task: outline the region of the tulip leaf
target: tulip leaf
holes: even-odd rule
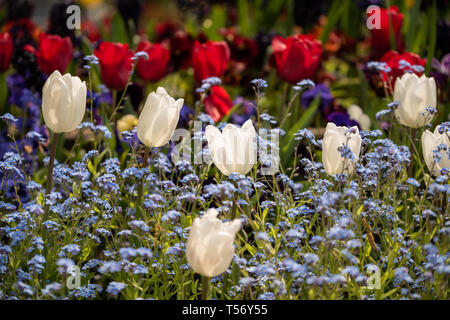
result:
[[[233,106],[229,111],[220,121],[221,122],[228,122],[231,116],[235,111],[239,109],[240,105],[241,104],[237,104]]]
[[[390,296],[400,289],[401,288],[397,287],[386,293],[381,296],[380,300],[383,300]]]
[[[240,278],[240,269],[238,264],[234,263],[233,264],[231,270],[231,276],[234,285],[238,285]]]
[[[1,74],[0,72],[0,114],[4,114],[4,110],[6,110],[7,96],[7,91],[6,76],[6,72],[2,72]]]
[[[434,56],[436,47],[437,27],[437,13],[436,0],[433,1],[433,6],[430,8],[428,21],[430,26],[429,33],[429,39],[428,52],[425,71],[425,74],[429,75],[430,69],[431,71],[431,66],[432,60]]]
[[[212,9],[209,21],[211,25],[208,25],[204,24],[202,29],[205,34],[207,35],[208,39],[216,41],[221,40],[222,38],[219,33],[219,29],[225,27],[227,19],[226,14],[222,7],[218,5],[214,5]]]
[[[238,22],[240,30],[240,31],[244,36],[248,36],[250,33],[250,23],[249,25],[250,20],[248,16],[248,12],[249,13],[247,0],[238,0],[237,2]]]
[[[125,43],[129,43],[128,38],[127,32],[126,28],[125,23],[119,13],[115,13],[112,19],[111,24],[111,40],[114,42]]]
[[[284,137],[281,152],[282,153],[281,158],[285,160],[283,160],[283,167],[286,168],[288,164],[286,161],[292,160],[292,153],[294,149],[297,142],[294,138],[295,133],[299,130],[306,127],[310,124],[313,119],[316,112],[320,104],[321,96],[317,95],[308,108],[303,114],[299,120],[287,133]]]
[[[323,43],[327,42],[328,36],[331,31],[337,23],[340,17],[343,13],[346,7],[342,5],[342,1],[338,0],[334,0],[327,14],[328,19],[321,36],[320,39],[322,43]]]
[[[410,12],[408,30],[406,38],[406,51],[411,52],[413,47],[413,38],[416,33],[417,20],[419,11],[420,10],[421,0],[416,0],[413,7]]]

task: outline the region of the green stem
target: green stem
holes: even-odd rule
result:
[[[202,290],[201,299],[203,300],[207,300],[208,298],[208,291],[210,282],[210,278],[205,276],[201,276],[202,286]]]
[[[290,116],[290,112],[295,101],[299,94],[296,92],[292,97],[289,102],[287,107],[286,112],[280,124],[280,128],[282,128],[285,122],[288,118]]]
[[[138,203],[141,208],[142,208],[143,196],[144,183],[145,183],[143,179],[139,185],[138,194]],[[142,168],[146,168],[148,164],[148,160],[150,151],[150,147],[146,146],[144,152],[143,160],[142,164]]]
[[[237,204],[235,200],[233,200],[233,202],[231,212],[231,218],[233,221],[236,217],[237,213]]]
[[[48,165],[48,169],[47,180],[45,195],[49,194],[50,193],[52,188],[53,176],[54,162],[56,153],[56,149],[60,135],[60,133],[55,133],[53,137],[53,141],[52,141],[50,157]]]

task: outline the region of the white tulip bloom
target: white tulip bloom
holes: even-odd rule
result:
[[[345,173],[350,174],[354,169],[354,164],[357,160],[360,154],[362,138],[361,137],[357,126],[351,127],[350,129],[345,127],[337,126],[333,123],[329,122],[327,125],[322,144],[322,162],[326,172],[330,175]],[[337,149],[346,146],[355,155],[353,160],[348,157],[342,157],[341,152]]]
[[[449,132],[441,128],[441,133],[439,133],[439,127],[442,126],[437,126],[432,134],[428,129],[422,135],[422,149],[424,158],[427,166],[430,171],[433,175],[437,177],[441,175],[441,169],[446,168],[450,168],[450,149]],[[432,152],[435,150],[439,150],[436,155]],[[437,155],[437,158],[433,157]]]
[[[361,129],[366,131],[370,130],[371,122],[371,120],[369,116],[363,112],[363,110],[357,105],[351,105],[348,109],[347,111],[350,119],[355,121],[360,125]]]
[[[212,125],[208,125],[205,130],[205,134],[208,144],[212,160],[217,167],[224,175],[228,175],[231,173],[247,174],[256,162],[257,157],[256,144],[256,132],[251,120],[247,120],[240,129],[239,128],[231,124],[226,125],[222,132]]]
[[[69,132],[75,130],[82,121],[85,113],[87,88],[85,82],[82,82],[79,77],[73,77],[68,73],[62,76],[60,72],[56,70],[49,77],[44,84],[42,96],[42,111],[45,124],[55,133]]]
[[[233,243],[236,234],[239,230],[241,226],[241,220],[239,219],[224,223],[217,218],[218,213],[216,209],[209,209],[203,217],[195,219],[192,225],[187,243],[187,260],[193,270],[201,275],[208,277],[213,277],[222,273],[227,269],[231,262],[235,251]]]
[[[394,91],[394,101],[398,102],[399,106],[394,111],[395,116],[402,125],[413,128],[417,128],[422,127],[430,123],[433,117],[426,109],[427,107],[436,108],[437,102],[436,84],[434,78],[423,75],[419,78],[416,74],[410,73],[406,73],[400,78],[396,79]]]
[[[168,143],[172,137],[176,128],[179,119],[180,111],[184,103],[184,99],[180,99],[176,100],[169,95],[164,88],[158,87],[157,91],[149,94],[138,120],[137,133],[139,140],[148,147],[159,147]]]

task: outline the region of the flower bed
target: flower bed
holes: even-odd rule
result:
[[[430,4],[418,1],[390,1],[398,6],[383,7],[382,1],[271,1],[266,3],[239,0],[235,6],[211,2],[205,7],[178,4],[175,12],[163,2],[116,1],[117,7],[102,1],[80,1],[83,17],[79,28],[70,28],[68,4],[53,5],[47,27],[39,27],[31,20],[32,4],[25,0],[4,3],[5,20],[0,32],[0,299],[449,299],[449,250],[450,105],[448,92],[450,72],[448,41],[439,41],[448,33],[448,2]],[[169,19],[156,19],[154,12],[165,12]]]

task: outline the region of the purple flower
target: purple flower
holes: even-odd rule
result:
[[[301,105],[305,108],[309,107],[315,98],[316,98],[319,94],[321,98],[320,102],[319,109],[324,111],[328,111],[333,101],[333,98],[329,89],[325,84],[317,84],[311,89],[303,93],[301,97]]]
[[[350,119],[349,115],[345,112],[332,112],[327,116],[327,120],[328,122],[332,122],[338,126],[348,126],[346,127],[358,126],[360,129],[360,125],[355,121]]]

